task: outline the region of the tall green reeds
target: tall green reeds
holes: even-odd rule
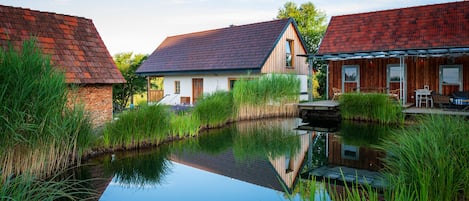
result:
[[[171,124],[169,107],[161,105],[143,105],[137,109],[124,112],[119,115],[117,120],[111,123],[108,123],[105,127],[103,137],[105,146],[118,147],[116,148],[137,147],[147,144],[157,144],[164,140],[166,140],[169,135],[170,126]]]
[[[20,201],[24,200],[33,201],[45,201],[68,200],[72,201],[75,200],[96,200],[97,193],[91,189],[84,187],[86,181],[80,181],[69,179],[71,178],[59,179],[54,177],[46,181],[41,180],[29,175],[20,175],[16,177],[10,177],[5,180],[5,182],[0,184],[0,201]]]
[[[92,135],[90,122],[82,107],[68,107],[67,98],[70,88],[65,84],[65,75],[52,66],[50,59],[42,55],[34,40],[30,40],[23,43],[21,50],[16,50],[12,47],[0,50],[0,103],[0,161],[1,165],[0,174],[4,181],[11,175],[29,174],[40,177],[49,176],[62,169],[68,167],[73,160],[70,156],[80,157],[80,153],[89,145]]]
[[[391,100],[388,95],[384,94],[374,93],[345,93],[339,98],[341,115],[345,119],[349,119],[371,121],[382,123],[401,123],[404,121],[404,117],[401,106],[396,102]]]
[[[437,200],[441,201],[460,200],[465,200],[469,199],[469,162],[469,123],[462,117],[440,116],[423,116],[418,125],[395,134],[388,140],[384,142],[381,148],[389,153],[385,159],[387,179],[390,187],[388,196],[391,198],[402,197],[406,200]]]
[[[193,115],[195,115],[199,120],[202,126],[209,127],[216,127],[220,126],[224,124],[232,119],[234,115],[235,107],[233,103],[233,97],[231,92],[217,91],[211,94],[205,94],[202,98],[198,100],[193,111]]]
[[[242,79],[236,82],[233,91],[233,95],[234,103],[237,107],[238,115],[238,119],[250,119],[275,116],[293,116],[297,114],[297,107],[296,103],[298,103],[300,92],[300,80],[294,75],[270,74],[253,79]]]

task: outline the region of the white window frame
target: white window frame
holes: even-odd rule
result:
[[[439,89],[441,94],[444,84],[445,85],[455,85],[459,84],[459,91],[463,91],[463,66],[461,65],[440,65],[439,70]],[[446,68],[457,68],[459,72],[459,79],[458,83],[454,83],[446,84],[443,83],[443,69]]]

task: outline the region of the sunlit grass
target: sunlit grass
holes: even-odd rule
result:
[[[219,91],[210,94],[205,94],[202,98],[198,100],[195,106],[192,114],[198,118],[202,126],[209,127],[216,127],[220,126],[224,124],[232,119],[234,115],[235,107],[233,103],[233,97],[231,92]]]
[[[402,112],[402,107],[396,102],[390,99],[387,94],[371,93],[346,93],[341,95],[339,99],[340,105],[340,111],[343,119],[349,119],[369,121],[372,121],[382,123],[386,123],[401,124],[404,120],[404,115]]]
[[[297,104],[299,100],[300,90],[300,80],[294,75],[271,74],[252,79],[241,79],[236,82],[233,91],[233,98],[237,111],[238,119],[253,119],[265,117],[293,116],[297,114]]]

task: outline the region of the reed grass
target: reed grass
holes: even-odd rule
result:
[[[11,175],[19,175],[23,174],[34,175],[41,178],[53,175],[56,172],[64,169],[81,157],[80,153],[87,148],[92,138],[92,126],[82,107],[70,107],[67,98],[71,89],[66,85],[64,73],[59,71],[50,63],[50,59],[42,54],[36,44],[36,40],[32,39],[24,42],[21,50],[16,50],[10,46],[9,48],[0,50],[0,81],[0,100],[1,104],[0,109],[0,158],[1,167],[0,174],[3,181]]]
[[[384,94],[376,93],[348,93],[341,95],[339,99],[342,118],[349,119],[371,121],[387,124],[400,124],[404,122],[404,117],[401,106],[396,102],[391,100],[388,95]]]
[[[217,91],[211,94],[204,94],[202,98],[198,100],[195,106],[192,114],[198,118],[202,126],[209,128],[212,127],[218,127],[233,119],[234,113],[234,109],[235,107],[233,103],[233,96],[231,92]]]
[[[170,118],[170,131],[169,131],[171,136],[177,136],[181,138],[187,136],[194,136],[198,134],[200,127],[200,122],[198,118],[190,112],[181,112],[183,113],[172,114]]]
[[[105,146],[120,148],[133,147],[139,147],[148,144],[157,144],[168,138],[169,136],[171,122],[170,118],[171,116],[169,107],[161,105],[143,105],[137,109],[123,112],[118,116],[118,120],[107,124],[104,129],[103,139]]]
[[[417,126],[403,130],[393,135],[380,146],[382,150],[386,150],[389,154],[384,160],[386,169],[385,170],[389,186],[393,187],[388,196],[393,198],[397,196],[403,197],[407,200],[437,200],[441,201],[458,200],[467,200],[469,196],[469,162],[466,158],[469,158],[469,123],[462,117],[455,117],[447,116],[434,115],[421,117]],[[396,196],[395,192],[400,192]]]
[[[292,116],[297,115],[297,104],[299,100],[300,90],[300,80],[294,75],[273,74],[269,74],[253,79],[242,79],[237,81],[233,89],[233,100],[237,110],[239,120],[250,119],[254,119],[266,117],[273,117]]]
[[[52,178],[46,181],[37,179],[36,177],[29,175],[20,175],[16,177],[10,177],[5,180],[5,182],[0,184],[0,201],[20,201],[24,200],[33,201],[45,201],[68,200],[72,201],[77,200],[95,200],[97,193],[93,190],[84,186],[85,181],[79,181],[68,178],[62,179]]]

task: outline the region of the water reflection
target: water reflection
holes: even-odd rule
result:
[[[340,179],[333,175],[334,168],[341,167],[353,170],[363,170],[376,172],[383,166],[379,158],[384,157],[384,153],[374,150],[371,145],[378,142],[381,136],[385,136],[389,129],[345,122],[340,125],[335,124],[324,127],[320,125],[303,125],[299,119],[276,119],[267,121],[241,122],[222,129],[211,130],[198,137],[176,142],[151,150],[120,153],[116,154],[114,158],[107,156],[94,160],[92,168],[87,167],[91,173],[87,175],[91,177],[107,178],[97,184],[99,191],[104,193],[99,200],[124,200],[128,199],[151,200],[157,199],[172,200],[186,199],[199,200],[287,200],[288,194],[293,193],[293,200],[299,200],[298,185],[309,185],[310,177],[315,176],[327,178]],[[324,187],[318,186],[319,191],[324,193]],[[192,195],[186,198],[182,194]]]

